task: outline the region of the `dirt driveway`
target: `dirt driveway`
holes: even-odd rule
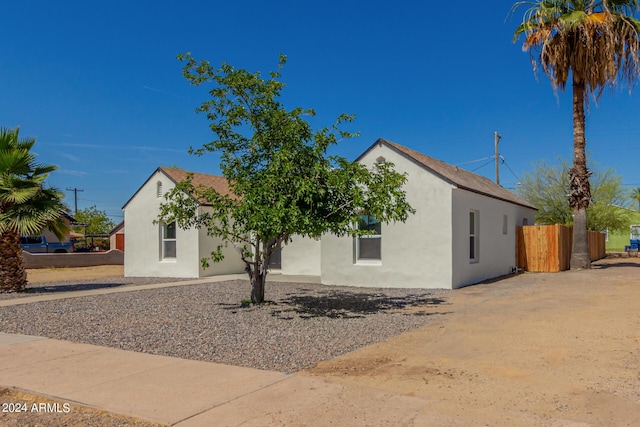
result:
[[[282,407],[255,407],[263,420],[272,420],[274,425],[334,425],[344,422],[351,425],[476,426],[640,426],[640,263],[636,257],[600,261],[593,270],[550,274],[525,274],[492,283],[469,287],[451,293],[446,304],[420,309],[423,315],[447,312],[428,326],[319,364],[315,368],[295,374],[321,378],[338,386],[352,386],[398,396],[397,402],[415,401],[410,411],[404,411],[401,403],[395,411],[382,413],[379,402],[354,395],[334,396],[331,403],[302,414],[283,402]]]
[[[470,287],[454,292],[449,305],[440,305],[439,310],[453,312],[438,322],[318,365],[310,374],[330,378],[334,381],[371,387],[386,392],[426,399],[431,402],[420,420],[434,426],[467,425],[508,426],[640,426],[640,264],[637,259],[602,260],[593,270],[550,274],[526,274],[489,284]],[[424,425],[415,418],[411,425]]]
[[[117,277],[123,277],[124,269],[124,265],[107,265],[103,266],[68,268],[54,268],[32,269],[27,269],[27,275],[29,283],[52,283],[64,281],[84,280]]]

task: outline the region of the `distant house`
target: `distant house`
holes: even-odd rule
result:
[[[110,249],[117,249],[124,252],[125,244],[124,237],[125,239],[125,232],[124,221],[122,221],[112,229],[109,233],[110,245]]]
[[[202,269],[200,258],[208,257],[221,241],[207,235],[206,230],[190,229],[184,230],[176,226],[175,222],[169,224],[157,222],[160,204],[166,202],[164,194],[174,188],[177,183],[186,179],[189,172],[178,169],[160,167],[149,177],[123,207],[126,227],[125,242],[125,276],[162,277],[200,277],[223,274],[242,273],[245,266],[232,245],[224,250],[225,260],[219,263],[212,263],[208,269]],[[229,194],[229,188],[225,178],[206,174],[193,173],[193,184],[209,186],[222,194]],[[202,203],[200,211],[207,210],[207,203]]]
[[[375,235],[357,238],[323,235],[321,239],[296,238],[281,250],[281,274],[311,275],[319,276],[324,284],[381,287],[455,288],[510,273],[516,266],[516,226],[534,223],[536,208],[509,191],[485,178],[384,139],[379,139],[356,160],[366,165],[383,162],[393,162],[396,170],[407,174],[406,197],[417,212],[404,223],[381,224],[374,218],[363,214],[357,226],[373,230]],[[206,271],[201,268],[199,259],[209,255],[219,242],[199,230],[181,230],[173,224],[155,224],[163,194],[187,176],[187,171],[159,167],[124,206],[127,231],[125,238],[125,276],[165,276],[188,277],[244,272],[244,266],[235,250],[229,247],[221,264],[212,264]],[[225,178],[195,173],[193,183],[211,187],[223,194],[228,194],[229,189]],[[208,209],[205,203],[200,209]]]
[[[358,225],[375,231],[375,235],[355,238],[326,235],[318,242],[308,239],[299,239],[284,247],[282,253],[282,274],[302,274],[307,270],[320,275],[323,284],[365,286],[435,288],[456,288],[510,273],[516,265],[516,226],[534,223],[536,207],[486,178],[433,158],[406,147],[380,138],[356,160],[366,165],[382,162],[393,162],[396,171],[407,173],[408,179],[405,187],[408,202],[417,210],[405,223],[379,224],[375,218],[364,215]]]

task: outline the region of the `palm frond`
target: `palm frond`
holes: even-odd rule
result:
[[[529,7],[524,14],[523,21],[516,29],[513,40],[524,34],[523,50],[529,51],[535,71],[537,63],[549,78],[554,88],[564,89],[570,74],[579,81],[584,81],[588,92],[593,94],[597,100],[605,86],[616,86],[619,81],[624,81],[631,89],[640,75],[640,21],[633,16],[633,12],[638,10],[638,0],[569,1],[565,0],[541,0],[534,2],[519,2],[515,7],[525,4]]]
[[[68,210],[62,201],[64,195],[56,189],[45,187],[45,181],[49,174],[58,168],[54,166],[35,162],[36,156],[30,151],[35,143],[35,138],[19,138],[19,128],[14,129],[0,128],[0,233],[8,230],[25,234],[36,234],[48,227],[61,238],[66,228],[61,220],[62,212]]]

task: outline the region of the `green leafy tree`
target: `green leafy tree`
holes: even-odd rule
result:
[[[51,171],[57,170],[56,166],[37,163],[36,156],[31,150],[37,140],[33,138],[19,138],[19,128],[13,129],[0,128],[0,292],[24,291],[27,282],[20,241],[20,234],[40,234],[44,228],[48,228],[62,240],[68,229],[62,217],[62,211],[68,210],[62,202],[64,195],[55,189],[46,187],[45,181]]]
[[[229,182],[232,195],[222,195],[209,188],[197,187],[188,180],[179,184],[167,196],[168,202],[162,205],[159,220],[166,222],[175,220],[181,228],[203,227],[212,235],[234,244],[244,262],[252,286],[251,299],[253,303],[264,303],[265,283],[271,255],[295,235],[316,238],[325,233],[340,235],[358,235],[372,233],[353,228],[361,213],[367,213],[384,222],[404,221],[413,210],[407,202],[402,188],[407,176],[395,172],[390,163],[376,165],[371,169],[337,156],[327,156],[327,149],[341,140],[355,135],[339,128],[352,120],[353,116],[341,115],[333,126],[314,131],[304,117],[316,115],[313,110],[298,108],[287,110],[279,100],[284,85],[279,79],[279,68],[264,80],[259,72],[250,72],[224,63],[216,69],[206,61],[197,61],[187,53],[177,57],[186,63],[182,72],[192,85],[211,84],[210,97],[196,111],[207,115],[215,139],[198,149],[191,149],[191,153],[219,152],[221,156],[220,169]],[[222,260],[222,246],[202,263],[206,268],[210,259]],[[202,201],[213,207],[209,210],[199,210]],[[281,55],[280,68],[285,64],[287,58]]]
[[[569,171],[571,166],[564,159],[555,165],[548,165],[543,162],[537,163],[534,170],[522,176],[517,190],[520,196],[532,203],[539,208],[536,217],[536,223],[543,224],[556,224],[573,225],[573,211],[567,202],[570,185]],[[628,194],[623,187],[621,178],[612,169],[600,170],[594,169],[595,171],[591,178],[592,203],[587,210],[587,226],[588,230],[601,231],[607,229],[615,231],[628,229],[630,218],[627,210],[618,209],[628,203]]]
[[[98,210],[94,204],[93,206],[79,210],[74,216],[77,222],[82,224],[86,224],[86,233],[89,234],[105,234],[110,232],[115,227],[115,223],[108,217],[106,211]],[[84,230],[85,228],[83,227],[80,229]]]
[[[597,100],[605,87],[616,85],[621,79],[632,89],[640,73],[640,22],[632,16],[638,9],[638,0],[587,0],[583,1],[557,0],[535,0],[517,2],[511,12],[523,6],[527,7],[523,20],[514,33],[514,42],[521,35],[525,36],[523,50],[530,51],[534,71],[539,64],[549,78],[554,89],[565,89],[570,75],[573,98],[573,124],[574,144],[573,165],[569,171],[570,177],[569,203],[573,211],[574,224],[571,269],[590,268],[587,234],[587,210],[592,201],[589,178],[590,174],[587,168],[585,128],[585,106],[591,93]]]

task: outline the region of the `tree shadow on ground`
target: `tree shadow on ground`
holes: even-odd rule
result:
[[[617,263],[612,263],[594,264],[592,265],[592,269],[604,269],[620,267],[629,267],[640,268],[640,263],[628,262],[619,262]]]
[[[29,285],[23,293],[33,294],[48,293],[57,293],[79,291],[103,289],[115,288],[126,285],[123,283],[97,283],[85,284],[79,283],[81,284],[55,285]]]
[[[284,319],[292,319],[291,315],[295,313],[301,318],[305,319],[323,317],[338,319],[362,318],[368,315],[401,310],[411,307],[417,307],[434,306],[446,303],[445,299],[427,294],[412,294],[402,297],[394,297],[379,293],[360,293],[345,291],[332,291],[319,295],[292,295],[288,298],[278,302],[279,308],[288,307],[283,309],[274,309],[271,315]],[[429,315],[424,312],[415,312],[414,315]]]

